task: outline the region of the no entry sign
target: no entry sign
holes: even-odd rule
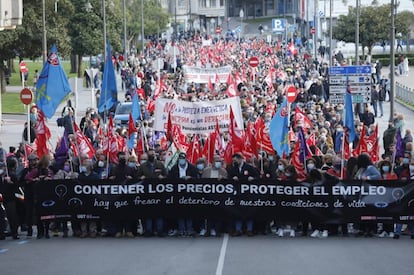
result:
[[[259,61],[258,57],[254,56],[250,58],[249,61],[248,60],[250,66],[253,67],[257,67],[259,65]]]
[[[20,99],[23,104],[28,105],[32,103],[33,99],[33,94],[31,90],[27,88],[25,88],[21,90],[20,95]]]

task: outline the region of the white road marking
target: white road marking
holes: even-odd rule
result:
[[[228,234],[224,234],[223,240],[221,248],[220,253],[216,270],[216,275],[222,275],[224,264],[225,257],[229,236]]]
[[[0,254],[3,253],[7,252],[9,250],[7,249],[0,249]]]

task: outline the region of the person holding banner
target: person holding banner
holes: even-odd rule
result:
[[[179,178],[187,180],[193,178],[197,178],[197,168],[192,164],[187,161],[187,155],[181,151],[178,158],[178,163],[173,166],[168,174],[168,178]],[[194,237],[193,220],[191,219],[182,217],[178,221],[178,232],[180,236],[189,236]]]
[[[248,181],[252,181],[260,178],[259,171],[254,167],[246,163],[242,154],[240,153],[235,153],[232,157],[232,165],[228,167],[227,171],[228,173],[228,178],[237,181],[241,181],[245,182]],[[253,220],[250,219],[245,221],[246,227],[246,233],[248,237],[254,236],[253,229]],[[242,229],[243,221],[237,220],[235,223],[235,230],[232,235],[235,236],[241,236],[243,232],[242,233]]]
[[[161,179],[167,177],[167,171],[162,161],[157,160],[155,156],[156,155],[154,150],[150,149],[147,153],[143,153],[140,158],[140,166],[138,167],[137,174],[138,179],[143,180],[149,178],[156,178]],[[144,237],[150,237],[156,234],[157,236],[161,237],[165,237],[164,226],[164,219],[161,217],[155,217],[151,218],[147,218],[145,221]],[[153,229],[155,225],[155,230]]]
[[[16,206],[17,202],[17,197],[14,195],[19,192],[18,185],[18,179],[16,174],[17,162],[16,158],[10,157],[12,158],[8,158],[6,162],[1,164],[0,169],[2,172],[0,175],[0,193],[3,194],[3,202],[5,209],[6,215],[9,222],[11,234],[13,239],[15,240],[19,239],[18,232],[18,215]]]

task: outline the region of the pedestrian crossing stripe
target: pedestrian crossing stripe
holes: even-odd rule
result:
[[[9,250],[7,249],[0,249],[0,254],[3,253],[7,252]]]

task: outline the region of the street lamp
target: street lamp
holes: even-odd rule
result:
[[[211,35],[215,34],[214,33],[215,27],[214,29],[215,25],[215,19],[213,18],[211,18],[210,23],[210,27]]]
[[[239,13],[239,16],[241,20],[241,24],[240,35],[239,40],[241,40],[241,36],[243,32],[243,22],[244,12],[242,8]]]
[[[45,63],[47,59],[47,45],[46,28],[46,15],[45,0],[42,0],[42,16],[43,34],[43,38],[42,44],[43,52],[42,57],[43,55],[43,63]]]

